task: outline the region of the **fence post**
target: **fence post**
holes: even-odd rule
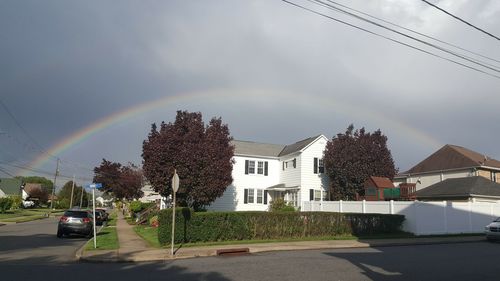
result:
[[[414,211],[415,227],[415,234],[418,235],[419,235],[418,228],[418,208],[417,210],[419,202],[418,201],[414,201],[413,206]]]
[[[343,209],[342,202],[344,201],[340,200],[339,201],[339,212],[342,213],[343,213]]]
[[[392,200],[390,200],[390,214],[394,214],[394,201]]]
[[[443,216],[444,232],[447,233],[448,233],[447,215],[447,202],[445,199],[443,202]]]
[[[472,214],[471,216],[472,212],[472,203],[470,200],[468,203],[469,206],[468,215],[469,230],[470,234],[472,231]]]
[[[366,201],[364,198],[362,201],[362,213],[365,214],[366,212]]]

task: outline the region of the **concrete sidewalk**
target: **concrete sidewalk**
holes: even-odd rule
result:
[[[462,243],[485,241],[485,236],[430,237],[426,238],[379,239],[308,241],[245,244],[212,246],[177,248],[174,256],[170,256],[170,248],[156,249],[158,248],[152,248],[133,231],[132,227],[124,220],[122,215],[119,213],[116,226],[120,245],[120,250],[106,250],[84,251],[82,247],[77,253],[77,258],[82,261],[95,262],[130,262],[159,261],[199,257],[215,256],[218,250],[240,248],[248,248],[250,253],[255,253],[273,251],[325,249],[354,248],[381,247],[394,246]]]

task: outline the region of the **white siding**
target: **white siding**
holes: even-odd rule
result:
[[[248,157],[234,156],[235,163],[234,163],[232,172],[233,182],[226,190],[222,197],[218,198],[215,202],[208,207],[208,210],[220,210],[235,211],[258,210],[263,211],[267,210],[270,201],[270,197],[268,197],[268,204],[264,204],[252,203],[244,204],[244,189],[263,189],[278,184],[280,176],[279,160],[270,158]],[[268,176],[257,174],[257,162],[260,161],[268,161]],[[255,167],[256,173],[245,175],[245,160],[255,161],[256,163]]]
[[[301,185],[301,158],[300,154],[293,154],[291,155],[287,155],[281,158],[280,157],[279,176],[279,182],[286,185],[286,187],[299,186]],[[283,170],[283,163],[288,161],[288,167]],[[296,160],[296,168],[293,168],[292,163],[295,158]]]
[[[317,190],[321,190],[325,193],[328,189],[328,179],[326,174],[314,174],[314,158],[322,159],[326,145],[327,141],[328,140],[324,137],[319,138],[303,151],[301,155],[301,180],[300,201],[309,201],[309,190],[312,189]]]
[[[414,174],[407,178],[406,178],[406,183],[416,183],[417,190],[420,190],[429,186],[447,179],[454,178],[461,178],[465,177],[474,176],[474,173],[469,169],[464,170],[446,171],[433,173],[421,174]],[[399,184],[401,182],[405,182],[402,178],[401,180],[394,180],[395,184]],[[417,182],[420,181],[420,183]]]

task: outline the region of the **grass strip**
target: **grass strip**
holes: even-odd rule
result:
[[[119,248],[119,244],[118,239],[117,232],[115,227],[104,227],[97,235],[97,248],[94,248],[94,240],[93,238],[88,241],[85,247],[86,252],[87,251],[96,250],[114,250]]]
[[[343,240],[381,239],[413,238],[416,237],[410,233],[403,232],[399,233],[381,235],[361,236],[354,236],[350,235],[338,236],[316,237],[293,238],[285,239],[256,240],[245,240],[227,241],[207,242],[187,243],[183,244],[183,247],[193,247],[206,246],[227,245],[250,244],[268,243],[287,242],[314,241]],[[162,248],[158,240],[158,228],[154,228],[149,226],[138,225],[134,227],[134,231],[151,246],[157,248]]]

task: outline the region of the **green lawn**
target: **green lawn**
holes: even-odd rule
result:
[[[104,227],[97,235],[97,248],[94,249],[94,242],[93,238],[87,242],[86,247],[85,245],[85,250],[114,250],[119,248],[119,244],[118,239],[117,232],[115,227],[111,227],[107,226],[109,227]]]
[[[9,222],[24,222],[39,219],[45,218],[50,211],[49,209],[43,209],[24,209],[10,210],[4,213],[0,214],[0,221]],[[52,215],[58,215],[62,214],[62,210],[52,210]]]
[[[161,248],[161,246],[158,240],[158,228],[154,228],[149,226],[139,225],[138,225],[133,228],[136,233],[142,238],[151,246],[157,248]]]

